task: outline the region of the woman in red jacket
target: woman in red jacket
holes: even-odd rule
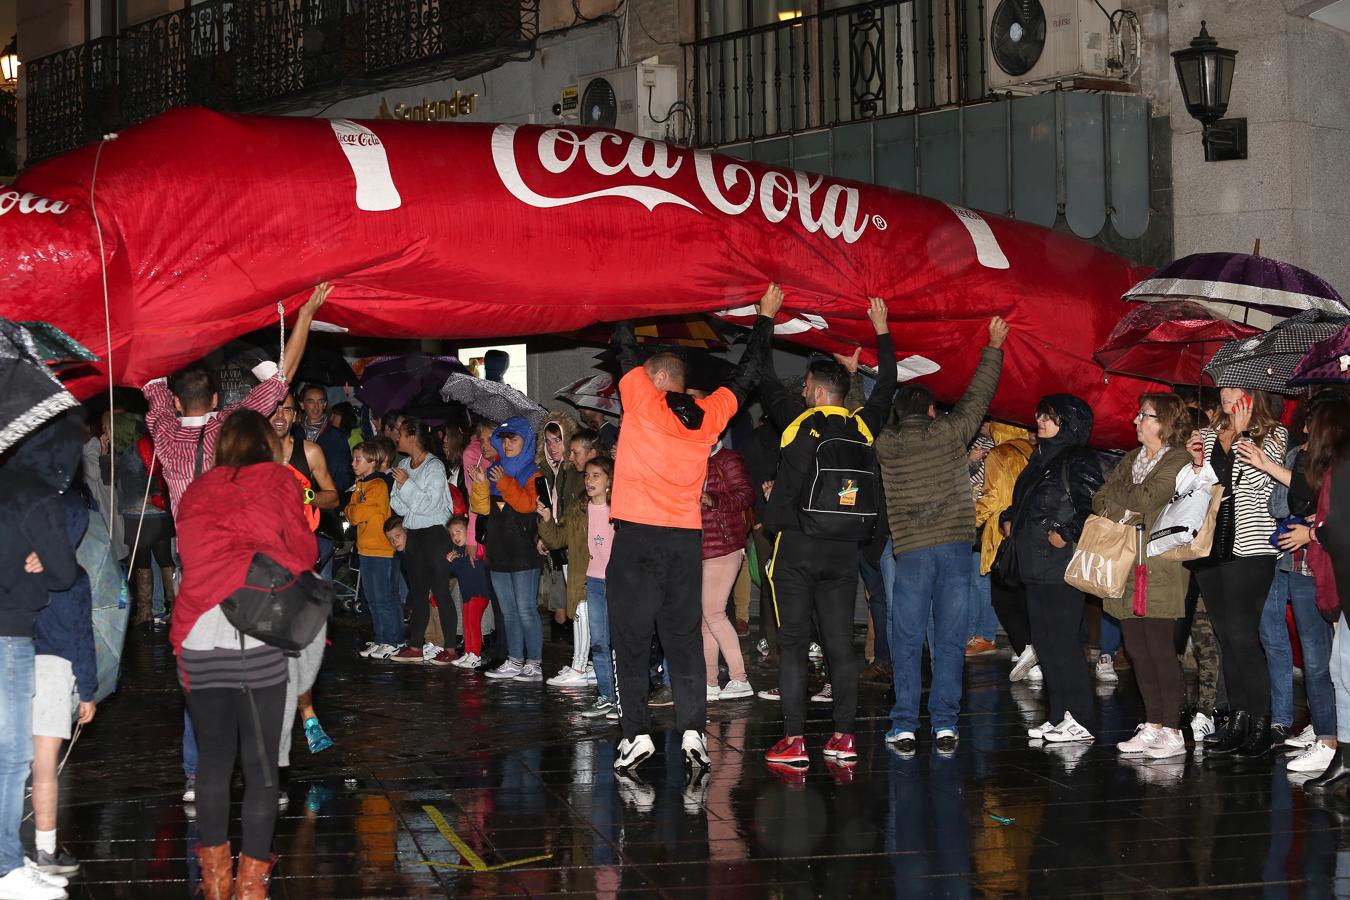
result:
[[[708,702],[753,696],[737,635],[726,613],[728,598],[742,565],[748,533],[747,513],[753,508],[754,495],[748,470],[738,452],[723,448],[720,442],[713,447],[708,464],[707,478],[701,499],[703,540],[702,587],[703,620],[702,627]],[[718,690],[718,652],[726,659],[730,677],[727,686]]]
[[[278,464],[281,446],[269,421],[256,412],[243,410],[232,413],[221,427],[215,451],[215,467],[192,482],[178,506],[177,528],[184,579],[172,614],[170,639],[179,658],[180,681],[197,736],[200,755],[195,788],[203,890],[207,900],[265,900],[272,861],[271,845],[277,812],[277,759],[286,698],[287,662],[281,650],[235,631],[220,608],[222,601],[245,584],[253,554],[262,552],[293,573],[312,569],[318,552],[314,533],[306,519],[300,485],[289,468]],[[242,755],[245,778],[237,894],[232,893],[231,853],[228,839],[230,783],[237,755]]]

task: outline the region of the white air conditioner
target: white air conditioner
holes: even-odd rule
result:
[[[1117,0],[1034,0],[993,0],[986,7],[988,89],[995,91],[1018,87],[1052,86],[1054,82],[1077,77],[1107,78],[1122,77],[1123,70],[1108,68],[1108,58],[1115,55],[1110,16],[1121,8]]]
[[[579,82],[579,116],[581,125],[625,131],[643,137],[660,140],[680,137],[677,126],[681,118],[677,111],[672,116],[672,109],[679,98],[678,79],[674,65],[638,64],[582,76]]]

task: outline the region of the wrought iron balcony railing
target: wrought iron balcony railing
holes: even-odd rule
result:
[[[0,176],[10,176],[15,174],[17,166],[17,99],[15,94],[8,90],[0,90]]]
[[[986,95],[984,0],[876,0],[698,40],[693,45],[697,139],[703,145],[716,145],[788,133],[883,115],[935,108],[983,99]]]
[[[27,159],[34,162],[177,106],[200,105],[223,110],[276,111],[324,105],[342,97],[437,77],[467,77],[533,51],[538,29],[538,0],[207,0],[127,28],[117,36],[95,40],[28,62],[25,67]]]

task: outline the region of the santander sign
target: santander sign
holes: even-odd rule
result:
[[[756,176],[745,166],[729,161],[718,171],[709,151],[683,151],[664,143],[611,132],[595,132],[584,137],[568,129],[554,128],[542,131],[532,149],[544,171],[560,176],[579,164],[618,183],[585,193],[556,196],[527,185],[518,168],[516,141],[519,125],[506,124],[495,127],[492,137],[492,158],[499,177],[509,192],[520,201],[537,208],[553,208],[605,197],[631,198],[651,211],[664,203],[703,213],[698,202],[657,184],[672,180],[691,158],[702,201],[723,214],[735,216],[756,212],[775,225],[795,215],[808,233],[817,233],[852,244],[872,225],[884,231],[885,219],[861,213],[858,189],[837,184],[824,185],[824,176],[768,171]]]

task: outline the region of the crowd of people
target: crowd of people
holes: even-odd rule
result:
[[[1139,446],[1115,459],[1088,448],[1095,414],[1083,398],[1055,393],[1028,410],[1034,432],[987,418],[1005,362],[1009,324],[996,317],[966,393],[946,410],[923,384],[899,384],[885,301],[869,300],[878,366],[870,376],[853,356],[813,356],[797,389],[779,380],[770,347],[783,292],[767,288],[741,360],[721,385],[695,384],[681,354],[661,350],[643,355],[629,323],[614,329],[622,416],[552,414],[535,425],[524,415],[433,423],[401,411],[357,417],[348,403],[330,410],[325,387],[292,385],[325,285],[305,305],[280,362],[257,367],[258,383],[239,404],[222,409],[212,374],[196,366],[145,386],[146,415],[110,410],[82,447],[90,505],[73,500],[80,443],[69,460],[30,438],[0,466],[0,481],[36,509],[4,552],[17,575],[0,604],[0,660],[37,641],[31,720],[6,730],[0,805],[0,897],[59,898],[79,863],[55,843],[56,757],[73,724],[94,717],[89,589],[72,557],[91,507],[103,513],[130,578],[134,627],[167,627],[184,696],[183,797],[197,816],[203,892],[211,900],[266,898],[280,790],[297,716],[311,753],[332,747],[312,696],[327,642],[323,626],[290,654],[247,631],[231,611],[260,557],[286,571],[332,577],[338,549],[348,542],[369,618],[368,662],[458,668],[463,676],[593,694],[581,716],[618,727],[614,769],[630,778],[655,751],[650,707],[670,706],[687,767],[707,770],[707,704],[765,699],[780,704],[783,737],[765,753],[768,769],[789,778],[812,764],[806,728],[810,660],[822,659],[828,684],[809,700],[830,704],[833,729],[818,752],[833,770],[856,764],[859,680],[886,683],[895,693],[885,742],[899,755],[957,750],[966,659],[997,652],[1000,626],[1013,650],[1009,678],[1044,688],[1045,718],[1026,735],[1052,745],[1097,742],[1094,679],[1113,681],[1122,644],[1143,701],[1144,722],[1115,748],[1121,755],[1167,760],[1196,747],[1212,758],[1260,759],[1283,746],[1315,795],[1350,784],[1350,639],[1339,599],[1350,594],[1350,393],[1331,388],[1299,401],[1291,418],[1279,397],[1241,385],[1141,396],[1134,422]],[[1089,599],[1065,577],[1091,517],[1136,524],[1150,535],[1189,477],[1223,487],[1203,555],[1143,554],[1120,595],[1105,598],[1089,642]],[[760,584],[758,651],[778,681],[755,691],[741,640],[751,633],[751,583]],[[1311,723],[1294,734],[1294,668],[1285,606],[1292,606]],[[230,841],[230,783],[237,762],[246,776],[237,870]],[[38,842],[30,860],[19,843],[17,825],[30,768]],[[555,674],[544,672],[545,623],[572,644],[572,658]],[[854,630],[860,587],[867,607],[867,645],[860,655]],[[1190,652],[1198,664],[1198,695],[1190,697],[1181,661]],[[932,676],[923,720],[924,656]],[[756,403],[759,421],[733,427]]]

